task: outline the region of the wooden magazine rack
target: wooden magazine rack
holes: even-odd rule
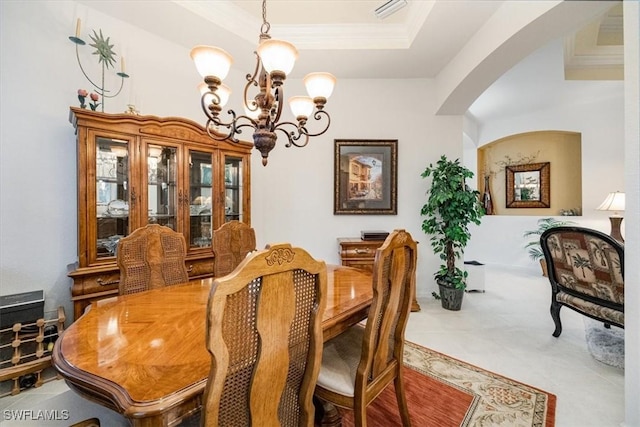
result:
[[[43,370],[51,366],[51,352],[55,341],[64,329],[64,325],[66,318],[62,305],[57,312],[57,318],[48,320],[41,318],[32,323],[15,323],[12,327],[0,330],[0,383],[7,381],[14,381],[11,390],[7,392],[0,392],[0,397],[19,394],[23,390],[33,386],[38,387],[50,380],[58,378],[57,376],[45,380],[42,374]]]

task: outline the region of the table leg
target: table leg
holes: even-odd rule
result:
[[[315,423],[316,427],[342,427],[342,422],[341,417],[336,407],[332,403],[320,400],[320,399],[314,396],[313,400],[316,410]]]

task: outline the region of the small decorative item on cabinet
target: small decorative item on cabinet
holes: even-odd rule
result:
[[[78,89],[77,93],[78,95],[78,99],[80,103],[80,107],[84,109],[85,108],[86,108],[85,100],[88,95],[88,91],[85,89]]]
[[[90,105],[92,111],[96,110],[98,106],[102,105],[102,112],[104,112],[104,99],[117,97],[122,90],[124,84],[124,80],[130,76],[125,72],[125,66],[124,57],[120,55],[121,70],[115,74],[120,78],[120,86],[118,90],[111,89],[107,89],[105,85],[105,71],[110,68],[114,68],[116,61],[116,53],[113,49],[114,45],[110,43],[110,38],[104,36],[101,29],[99,33],[94,30],[90,37],[92,42],[89,46],[95,49],[92,55],[97,55],[99,65],[101,65],[101,86],[96,83],[95,75],[93,79],[88,76],[80,61],[79,46],[83,46],[87,43],[80,37],[81,29],[81,20],[77,18],[76,30],[75,35],[68,38],[75,44],[77,62],[83,74],[98,93],[91,93],[90,97],[92,101]],[[87,91],[81,88],[78,92],[81,108],[86,108],[84,101],[87,95]],[[99,93],[103,98],[103,103],[98,103]]]

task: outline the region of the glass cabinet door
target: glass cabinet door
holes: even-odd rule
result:
[[[96,241],[96,259],[114,256],[119,239],[129,234],[129,192],[130,188],[129,154],[128,141],[102,137],[96,137],[96,227],[97,232]]]
[[[243,221],[243,189],[242,185],[243,179],[243,163],[242,158],[240,158],[225,156],[224,173],[225,180],[224,184],[225,192],[225,222],[236,220]]]
[[[189,237],[188,239],[190,248],[211,247],[212,229],[212,198],[213,194],[212,153],[189,150]]]
[[[177,228],[178,190],[177,189],[177,148],[157,145],[150,143],[147,147],[147,197],[148,223],[166,226],[174,230],[178,229]]]

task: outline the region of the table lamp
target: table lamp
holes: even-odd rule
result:
[[[617,191],[608,194],[608,195],[602,204],[596,208],[597,210],[614,211],[613,215],[609,217],[611,224],[611,229],[610,236],[622,243],[625,242],[620,232],[620,228],[623,217],[618,213],[625,210],[625,193]]]

